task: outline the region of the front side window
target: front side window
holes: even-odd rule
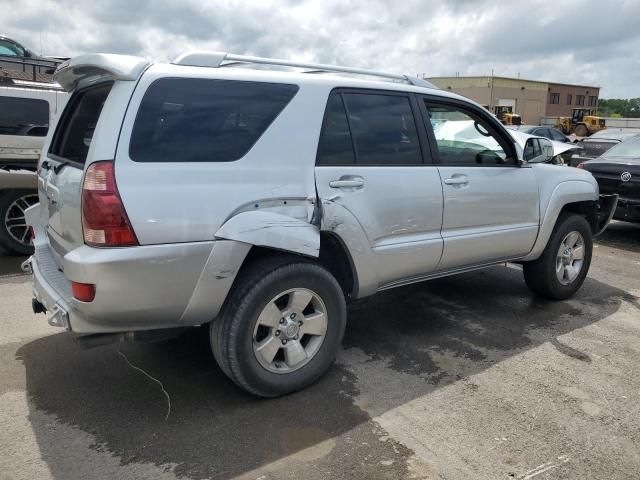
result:
[[[49,120],[49,105],[47,100],[26,98],[0,96],[0,135],[6,135],[29,136],[45,136],[47,132]]]
[[[508,150],[505,143],[486,122],[475,114],[454,106],[435,104],[431,104],[427,101],[426,106],[434,133],[441,164],[459,166],[480,166],[515,165],[517,160],[508,157],[506,153]]]
[[[298,91],[297,85],[241,81],[183,78],[165,78],[156,81],[147,89],[139,108],[132,133],[129,151],[131,159],[138,162],[228,162],[240,159],[248,152]]]
[[[551,128],[553,129],[549,129],[549,130],[551,134],[551,138],[552,140],[564,142],[566,139],[564,135],[559,131],[555,129]]]

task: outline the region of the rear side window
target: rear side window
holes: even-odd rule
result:
[[[129,151],[132,160],[140,162],[226,162],[238,160],[246,154],[298,91],[297,85],[204,79],[166,78],[155,81],[148,89],[143,98],[134,124]]]
[[[416,125],[408,96],[398,95],[344,93],[344,99],[348,112],[350,126],[355,145],[358,165],[418,165],[423,164]]]
[[[416,124],[408,96],[376,93],[357,93],[346,92],[332,94],[328,101],[318,147],[317,166],[333,166],[356,165],[363,166],[387,166],[422,165],[422,157]]]
[[[47,132],[49,120],[49,105],[47,100],[26,98],[0,96],[0,134],[5,135],[28,136],[45,136]]]
[[[328,166],[342,166],[355,164],[355,158],[351,136],[347,117],[341,94],[333,94],[328,101],[319,142],[317,157],[317,164]]]
[[[93,136],[94,131],[103,106],[113,85],[109,83],[78,91],[69,101],[59,122],[50,148],[49,153],[58,157],[81,164],[85,163],[87,155]]]

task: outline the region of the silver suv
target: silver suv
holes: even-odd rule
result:
[[[536,140],[521,147],[489,112],[469,100],[410,77],[338,67],[215,53],[190,53],[169,64],[151,64],[141,58],[100,54],[77,57],[60,66],[55,78],[73,96],[49,136],[39,165],[39,204],[28,211],[28,220],[35,230],[35,254],[24,266],[33,271],[35,312],[49,311],[49,323],[95,340],[128,337],[163,329],[210,324],[211,347],[221,369],[238,385],[256,396],[273,397],[300,389],[315,381],[333,362],[346,326],[346,300],[368,296],[382,290],[504,262],[522,262],[526,282],[535,293],[555,299],[568,298],[581,286],[590,265],[593,235],[605,227],[616,197],[599,198],[597,184],[589,172],[546,164],[552,153]],[[255,63],[307,69],[302,72],[255,69]]]

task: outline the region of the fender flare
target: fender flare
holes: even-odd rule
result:
[[[554,189],[549,198],[546,209],[541,216],[541,222],[537,238],[531,251],[522,261],[528,261],[537,259],[544,250],[552,233],[562,209],[568,204],[582,202],[598,202],[598,192],[590,182],[578,180],[570,180],[558,184]]]
[[[373,252],[366,234],[356,217],[345,207],[328,199],[322,199],[321,231],[332,233],[339,237],[352,261],[353,277],[355,282],[353,294],[353,298],[362,298],[376,293],[379,286],[378,275]]]
[[[220,239],[232,240],[252,245],[267,247],[318,258],[320,249],[320,233],[317,227],[303,220],[272,212],[255,210],[242,212],[228,219],[217,231],[213,237]]]

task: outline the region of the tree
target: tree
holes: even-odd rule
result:
[[[625,118],[640,118],[640,98],[634,98],[632,99],[600,99],[598,103],[598,114],[601,116],[618,116]]]

